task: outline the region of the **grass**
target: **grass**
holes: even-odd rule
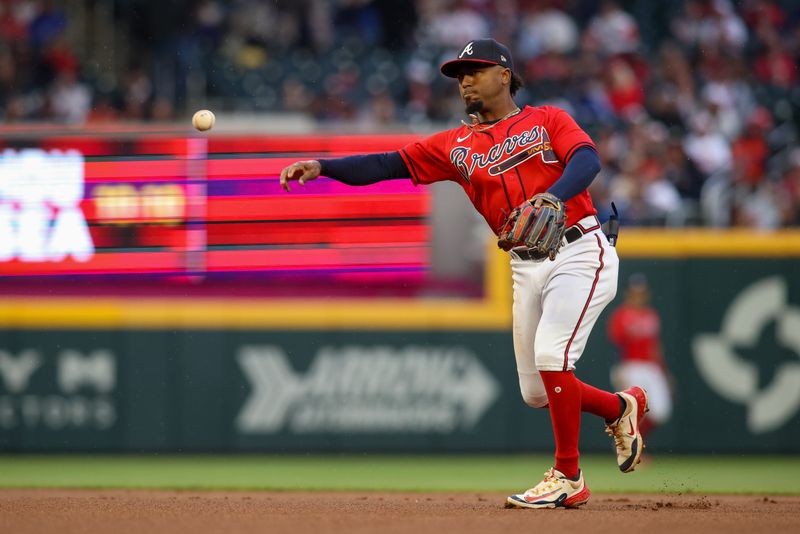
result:
[[[207,455],[95,456],[91,455],[48,456],[0,454],[0,487],[213,489],[266,490],[327,490],[442,491],[511,491],[525,489],[541,479],[541,474],[551,465],[552,457],[541,455],[451,455],[447,456],[317,455],[304,456],[290,455]],[[720,493],[800,495],[800,456],[657,456],[631,474],[619,473],[612,455],[584,455],[581,464],[593,492],[689,493],[712,494]]]

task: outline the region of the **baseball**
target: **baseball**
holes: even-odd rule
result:
[[[210,129],[214,126],[215,122],[215,117],[214,113],[209,110],[198,110],[193,116],[192,120],[192,124],[194,128],[200,131],[205,131]]]

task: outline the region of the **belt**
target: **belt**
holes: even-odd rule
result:
[[[538,261],[548,257],[548,253],[539,251],[532,249],[520,248],[511,250],[520,260]],[[564,237],[568,244],[575,242],[584,235],[580,228],[576,225],[575,225],[568,228],[565,232]]]

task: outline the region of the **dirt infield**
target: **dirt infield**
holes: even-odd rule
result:
[[[469,533],[510,532],[554,532],[553,527],[564,527],[580,534],[625,532],[627,526],[648,534],[688,532],[718,533],[747,532],[800,532],[800,497],[712,496],[682,495],[594,495],[587,505],[577,510],[506,510],[503,506],[505,496],[500,494],[390,493],[212,492],[124,490],[93,491],[87,490],[0,490],[0,532],[14,534],[56,532],[60,534],[129,533],[278,533],[380,533],[411,532],[418,534],[449,532]]]

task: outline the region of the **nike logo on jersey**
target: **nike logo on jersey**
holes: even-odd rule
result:
[[[469,138],[472,134],[474,132],[470,131],[466,136],[457,138],[457,142],[461,143],[462,142]]]
[[[552,149],[549,136],[546,129],[537,125],[529,130],[507,138],[491,147],[484,153],[474,152],[472,147],[457,146],[451,149],[450,160],[463,178],[468,182],[476,168],[489,168],[489,174],[495,176],[508,171],[540,153],[544,163],[555,163],[559,161]],[[462,139],[457,138],[458,143],[463,141],[466,137]],[[525,150],[519,151],[520,147]]]

